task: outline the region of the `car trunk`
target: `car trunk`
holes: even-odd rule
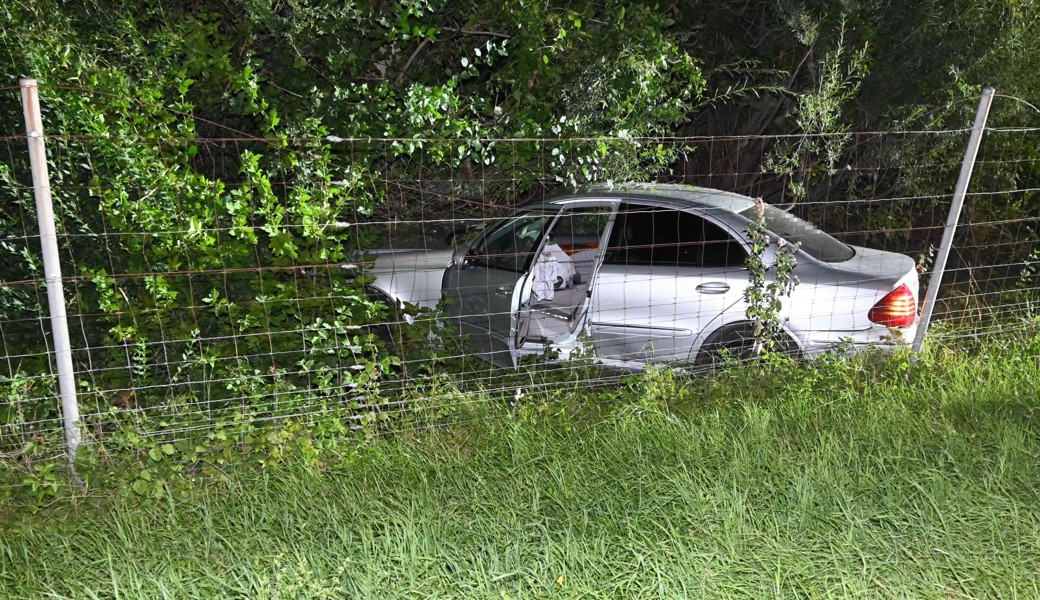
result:
[[[794,309],[789,311],[793,328],[803,331],[831,332],[836,334],[877,330],[880,335],[889,335],[889,328],[872,322],[868,315],[873,307],[887,295],[904,283],[912,294],[915,301],[919,303],[919,282],[915,260],[905,255],[853,246],[854,256],[846,261],[822,263],[822,269],[813,269],[814,276],[807,273],[786,304]],[[816,306],[831,306],[831,311],[803,310],[810,303]],[[799,268],[795,267],[795,274],[799,276]]]

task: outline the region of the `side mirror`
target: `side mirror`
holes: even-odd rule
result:
[[[453,267],[464,268],[467,266],[467,261],[470,254],[470,250],[469,246],[464,244],[465,245],[457,246],[453,251],[451,264]]]

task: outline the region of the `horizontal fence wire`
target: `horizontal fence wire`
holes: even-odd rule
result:
[[[339,423],[346,431],[376,427],[398,432],[423,427],[427,418],[462,423],[488,402],[511,408],[535,398],[613,387],[628,373],[648,365],[678,365],[693,372],[748,346],[748,327],[719,328],[719,322],[747,322],[743,297],[753,245],[747,225],[757,197],[778,210],[774,225],[802,242],[794,287],[782,310],[789,339],[776,350],[806,357],[846,345],[891,347],[909,341],[903,332],[870,322],[872,308],[903,281],[912,284],[916,311],[930,278],[968,130],[845,132],[839,136],[847,163],[770,169],[768,158],[806,136],[457,139],[246,138],[118,139],[50,133],[47,141],[82,427],[88,443],[113,444],[128,432],[174,444],[226,431],[252,435],[294,424]],[[1032,328],[1040,308],[1040,189],[1036,157],[1021,155],[1021,148],[1040,148],[1040,129],[988,129],[937,302],[935,341],[976,340]],[[0,137],[5,203],[0,311],[0,453],[61,452],[61,418],[31,179],[22,136]],[[675,204],[640,205],[647,191],[630,185],[623,163],[643,165],[639,178],[663,185],[677,183],[738,193],[695,215]],[[545,203],[591,180],[601,182],[600,203],[548,208]]]

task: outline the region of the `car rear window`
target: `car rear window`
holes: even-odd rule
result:
[[[802,250],[815,259],[826,262],[841,262],[846,261],[854,257],[855,251],[849,246],[841,242],[807,222],[787,212],[770,205],[766,205],[764,213],[764,224],[766,229],[782,237],[791,243],[799,243]],[[739,213],[752,221],[755,217],[755,207],[751,207]]]

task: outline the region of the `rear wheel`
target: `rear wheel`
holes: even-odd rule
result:
[[[721,366],[728,360],[734,360],[738,362],[747,362],[762,355],[764,350],[763,345],[754,337],[755,327],[753,323],[743,323],[724,327],[712,334],[705,342],[699,352],[694,366],[709,368],[716,368]],[[798,355],[798,346],[786,333],[782,333],[774,346],[774,352],[780,353],[793,358]]]

